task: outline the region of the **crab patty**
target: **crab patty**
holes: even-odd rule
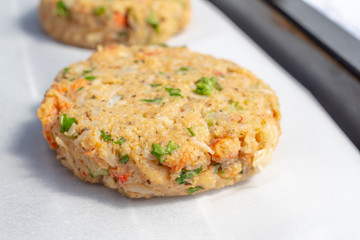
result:
[[[278,100],[273,90],[250,72],[229,61],[217,59],[210,56],[192,52],[186,48],[175,48],[156,46],[109,46],[96,52],[87,60],[73,64],[60,71],[37,112],[43,126],[43,133],[52,148],[57,150],[57,158],[79,178],[92,183],[102,183],[132,198],[163,196],[188,195],[233,184],[248,178],[266,166],[278,141],[280,130],[279,122],[280,117]]]
[[[42,0],[40,4],[39,11],[40,20],[44,30],[53,38],[68,44],[88,48],[95,48],[98,44],[106,45],[122,43],[123,44],[138,44],[161,43],[182,30],[188,22],[190,17],[190,0],[115,0],[111,1],[105,0]]]

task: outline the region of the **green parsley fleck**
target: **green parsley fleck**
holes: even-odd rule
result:
[[[200,190],[201,189],[203,188],[201,186],[197,186],[195,187],[191,187],[187,189],[189,190],[187,190],[189,194],[192,194]]]
[[[164,72],[161,71],[158,73],[166,77],[169,77],[169,75]]]
[[[109,174],[109,170],[100,168],[98,168],[94,170],[91,170],[88,166],[87,168],[89,172],[90,177],[93,178],[97,177],[98,176],[108,175]]]
[[[243,106],[239,105],[239,102],[236,102],[232,100],[230,100],[229,104],[230,102],[230,106],[233,110],[234,109],[238,111],[244,110]]]
[[[63,74],[64,74],[68,73],[70,69],[71,68],[67,67],[65,69],[64,67]]]
[[[239,174],[243,174],[244,172],[243,168],[239,173]]]
[[[123,137],[122,136],[119,140],[115,141],[113,141],[113,144],[119,144],[120,145],[124,143],[125,142],[125,138]]]
[[[88,74],[92,72],[97,68],[95,67],[92,68],[88,70],[84,70],[83,73],[84,75]]]
[[[159,26],[160,22],[156,16],[154,12],[152,12],[146,19],[146,21],[149,25],[153,27],[158,34],[159,31]]]
[[[96,79],[96,77],[94,76],[86,76],[85,79],[89,81],[92,81]]]
[[[102,130],[100,131],[101,133],[100,137],[105,141],[108,142],[112,141],[111,140],[111,135],[107,133]]]
[[[69,17],[70,15],[70,11],[68,7],[64,2],[65,1],[58,1],[56,5],[56,13],[58,16]]]
[[[128,34],[128,32],[126,31],[121,31],[118,33],[120,37],[126,37]]]
[[[140,101],[146,102],[149,103],[157,102],[162,101],[162,98],[156,98],[152,99],[141,99]]]
[[[81,87],[76,90],[78,92],[84,89],[84,87]]]
[[[196,86],[197,88],[193,92],[199,95],[201,95],[210,96],[214,90],[215,89],[219,90],[220,91],[222,90],[221,86],[218,84],[215,77],[208,78],[206,77],[202,77],[196,82]]]
[[[191,136],[195,136],[195,134],[192,130],[191,128],[186,128],[188,132],[189,132]]]
[[[170,155],[171,155],[172,152],[179,148],[180,147],[173,142],[174,141],[169,141],[169,142],[166,148],[165,152]]]
[[[93,12],[96,16],[100,16],[104,14],[105,12],[105,7],[104,6],[100,6],[96,8],[95,8]]]
[[[190,67],[182,67],[175,72],[183,72],[184,73],[189,71],[190,69]]]
[[[151,154],[156,157],[156,158],[160,160],[160,162],[164,162],[163,156],[166,154],[165,151],[162,146],[156,143],[153,143],[152,145],[153,151],[151,151]]]
[[[179,148],[180,147],[173,142],[174,141],[169,141],[165,150],[164,149],[162,146],[156,143],[153,143],[152,145],[153,151],[150,153],[158,159],[161,163],[165,161],[164,155],[171,155],[172,152]]]
[[[202,167],[192,170],[181,170],[180,176],[174,180],[180,184],[184,184],[187,183],[187,180],[201,173],[202,169]]]
[[[121,156],[120,152],[118,155],[119,161],[117,162],[124,164],[128,162],[129,161],[129,157],[128,154],[125,155],[121,157]]]
[[[61,124],[60,131],[61,133],[65,133],[65,132],[69,131],[69,130],[73,124],[77,124],[77,122],[75,118],[66,117],[68,116],[66,114],[62,114],[61,118],[60,122],[61,120]]]
[[[181,94],[181,89],[175,88],[165,88],[165,89],[170,95],[171,96],[176,96],[183,97]]]
[[[166,48],[169,46],[167,44],[163,43],[159,43],[156,45]]]
[[[163,84],[158,83],[160,84],[150,84],[150,86],[154,88],[154,87],[158,87],[162,85]]]
[[[214,86],[216,90],[220,91],[223,90],[223,89],[219,83],[217,82],[215,82]]]
[[[214,174],[217,174],[218,173],[220,169],[220,165],[222,164],[218,163],[213,165],[215,168]]]

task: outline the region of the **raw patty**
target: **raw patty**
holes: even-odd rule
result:
[[[250,72],[229,61],[216,59],[210,56],[192,52],[185,48],[174,48],[158,46],[135,46],[131,47],[119,46],[109,46],[94,53],[88,60],[70,65],[59,73],[38,110],[38,115],[43,125],[43,133],[52,148],[57,150],[59,160],[79,178],[92,183],[100,182],[133,198],[160,196],[186,195],[223,187],[248,178],[266,166],[277,143],[280,132],[279,121],[280,117],[278,100],[273,90]]]
[[[191,11],[189,0],[81,0],[42,0],[39,9],[40,20],[45,31],[53,38],[68,44],[74,45],[87,48],[94,48],[99,44],[107,45],[120,43],[125,44],[137,44],[162,43],[175,34],[179,32],[185,27],[189,20]]]

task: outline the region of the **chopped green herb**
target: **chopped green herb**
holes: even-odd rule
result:
[[[76,78],[75,77],[68,80],[71,82],[74,81]]]
[[[138,63],[140,61],[136,59],[135,58],[134,63]]]
[[[120,145],[124,143],[125,142],[125,138],[123,137],[122,136],[119,140],[115,141],[113,141],[113,144],[120,144]]]
[[[81,87],[76,90],[78,92],[84,89],[84,87]]]
[[[182,67],[175,72],[186,72],[190,70],[190,67]]]
[[[174,180],[180,184],[184,184],[188,181],[187,180],[197,175],[202,171],[202,167],[192,170],[181,170],[180,176]]]
[[[126,31],[120,31],[119,34],[120,37],[126,37],[128,34],[128,32]]]
[[[215,77],[208,78],[206,77],[202,77],[196,82],[196,86],[197,88],[193,92],[199,95],[201,95],[210,96],[214,90],[215,89],[220,90],[218,91],[223,90],[217,82]]]
[[[215,82],[214,86],[216,90],[220,91],[223,90],[223,89],[219,83],[217,82]]]
[[[180,147],[173,142],[174,141],[169,141],[169,142],[166,148],[165,152],[170,155],[171,155],[171,153],[175,150],[179,148]]]
[[[151,87],[157,87],[163,85],[161,84],[150,84]]]
[[[166,77],[169,77],[169,75],[164,72],[161,71],[158,73]]]
[[[239,102],[236,102],[232,100],[230,100],[230,107],[233,109],[238,110],[236,111],[244,110],[243,106],[239,105]]]
[[[202,169],[202,167],[200,167],[198,168],[194,170],[193,170],[196,174],[197,175],[201,173]]]
[[[189,194],[192,194],[200,190],[201,189],[203,188],[201,186],[197,186],[195,187],[191,187],[187,189],[189,190],[187,190]]]
[[[70,69],[71,68],[66,67],[65,69],[64,67],[63,74],[64,74],[68,73]]]
[[[100,16],[104,14],[105,12],[105,7],[104,6],[100,6],[96,8],[95,8],[93,13],[97,16]]]
[[[146,102],[149,103],[157,102],[162,101],[162,98],[156,98],[152,99],[141,99],[140,101]]]
[[[159,32],[159,26],[160,22],[156,16],[154,12],[153,12],[146,18],[146,22],[155,29],[156,32]]]
[[[119,161],[117,162],[125,164],[126,163],[129,161],[129,157],[128,154],[125,155],[121,157],[121,156],[120,152],[118,155]]]
[[[86,76],[85,79],[89,81],[92,81],[96,79],[96,77],[94,76]]]
[[[214,173],[217,174],[218,173],[220,169],[220,165],[222,164],[218,163],[213,165],[215,168],[215,169]]]
[[[69,17],[70,15],[70,11],[68,7],[64,2],[65,1],[58,1],[56,5],[56,13],[58,16]]]
[[[208,111],[210,112],[206,112],[205,115],[205,120],[207,124],[209,127],[214,126],[217,121],[217,117],[218,119],[216,112],[214,111]]]
[[[167,44],[163,43],[159,43],[156,45],[166,48],[169,46]]]
[[[186,128],[187,130],[191,135],[191,136],[195,136],[195,134],[192,130],[191,128]]]
[[[111,141],[111,135],[101,130],[101,135],[100,136],[103,140],[107,142]]]
[[[92,72],[97,68],[95,67],[94,67],[89,70],[84,70],[83,73],[84,75],[88,74]]]
[[[61,123],[60,132],[63,133],[69,131],[69,130],[73,124],[77,124],[77,122],[75,118],[66,117],[68,116],[66,114],[62,114],[61,119]]]
[[[94,170],[92,170],[88,167],[87,166],[89,173],[90,177],[93,178],[97,177],[98,176],[108,175],[109,174],[109,170],[100,168],[98,168]]]
[[[165,161],[165,159],[164,157],[166,154],[171,155],[171,153],[175,150],[179,148],[173,141],[169,141],[165,150],[164,149],[162,146],[156,143],[153,143],[152,145],[153,151],[150,153],[154,156],[158,159],[159,159],[161,163]]]
[[[165,151],[162,146],[156,143],[153,143],[152,145],[153,151],[151,151],[151,154],[156,157],[156,158],[160,160],[160,162],[164,162],[163,156],[166,154]]]
[[[165,88],[165,89],[170,95],[171,96],[176,96],[183,97],[181,94],[181,89],[175,88]]]
[[[244,172],[243,168],[239,173],[239,174],[243,174]]]

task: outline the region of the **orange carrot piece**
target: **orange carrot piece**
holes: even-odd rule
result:
[[[127,21],[124,15],[121,14],[117,12],[114,12],[114,20],[117,25],[123,27],[121,26],[126,26],[127,22]]]
[[[82,87],[86,86],[88,83],[89,82],[85,79],[81,78],[82,79],[78,79],[74,81],[74,83],[71,87],[72,90],[75,91]]]

